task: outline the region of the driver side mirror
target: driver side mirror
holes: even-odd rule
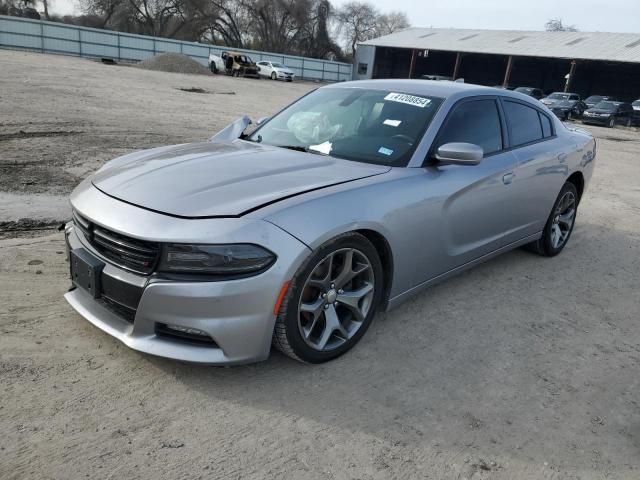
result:
[[[434,158],[443,164],[466,165],[476,165],[480,163],[484,156],[483,148],[477,145],[469,143],[453,142],[442,145],[438,148]]]

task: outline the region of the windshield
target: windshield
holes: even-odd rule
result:
[[[548,96],[549,99],[558,100],[569,100],[570,96],[569,94],[561,93],[554,93]]]
[[[286,68],[285,66],[279,63],[272,63],[272,66],[278,68]]]
[[[302,98],[269,120],[249,136],[248,140],[270,145],[324,154],[356,161],[394,166],[406,166],[411,156],[442,100],[435,97],[411,95],[393,91],[333,87],[319,89]]]
[[[637,100],[633,102],[632,105],[635,107],[640,107],[640,100]]]
[[[608,97],[598,96],[591,96],[587,98],[585,102],[592,103],[596,104],[606,99]]]
[[[594,108],[599,109],[611,111],[615,111],[617,108],[617,104],[613,102],[607,101],[604,101],[597,103]]]

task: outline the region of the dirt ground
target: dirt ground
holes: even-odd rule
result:
[[[333,362],[311,368],[274,353],[268,361],[246,367],[216,368],[189,365],[138,354],[92,326],[73,311],[61,297],[69,286],[62,235],[49,227],[69,218],[66,196],[77,182],[108,159],[132,150],[206,138],[243,113],[255,118],[269,114],[315,85],[162,73],[49,55],[0,51],[0,458],[0,479],[155,479],[159,478],[264,479],[640,479],[640,299],[640,134],[636,130],[589,128],[599,138],[596,173],[580,207],[577,225],[567,249],[555,259],[544,259],[519,249],[428,290],[388,314],[380,314],[356,350]],[[187,93],[178,88],[201,88],[211,93]]]

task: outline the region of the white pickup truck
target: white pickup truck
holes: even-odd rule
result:
[[[216,74],[221,72],[224,73],[225,71],[225,67],[224,60],[219,56],[210,53],[209,58],[209,66],[212,73]]]

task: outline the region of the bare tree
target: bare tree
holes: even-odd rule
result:
[[[45,19],[48,20],[50,20],[49,7],[49,0],[42,0],[43,7]]]
[[[561,18],[557,18],[551,19],[545,24],[545,30],[551,32],[577,32],[578,28],[574,25],[564,25]]]
[[[53,15],[51,20],[112,30],[211,43],[238,48],[250,48],[320,58],[347,59],[336,39],[340,38],[351,56],[355,53],[357,43],[408,27],[410,23],[403,12],[389,12],[381,15],[372,4],[362,1],[351,1],[337,10],[333,9],[330,0],[79,0],[84,15],[62,17]],[[50,2],[54,0],[0,0],[0,12],[9,10],[8,4],[18,4],[22,2]]]
[[[347,3],[337,11],[337,19],[339,27],[339,33],[345,37],[346,43],[349,50],[348,52],[351,56],[355,56],[356,46],[359,43],[376,37],[377,33],[377,27],[378,11],[373,5],[365,2],[352,1]]]
[[[406,14],[406,13],[398,11],[394,11],[382,14],[377,17],[377,36],[389,35],[393,33],[410,27],[410,23]]]

